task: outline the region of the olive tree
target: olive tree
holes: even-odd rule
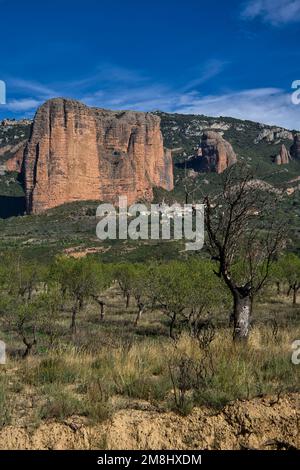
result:
[[[39,293],[35,300],[36,309],[37,307],[40,313],[39,318],[39,323],[42,333],[48,337],[50,347],[52,347],[57,343],[60,333],[61,306],[62,300],[62,294],[61,290],[57,284],[50,282],[47,285],[47,289],[43,292]]]
[[[168,263],[160,265],[157,267],[153,281],[155,285],[155,294],[157,303],[164,312],[169,318],[169,336],[173,339],[175,339],[175,335],[174,328],[177,320],[187,306],[189,301],[189,294],[190,278],[186,264],[177,261],[173,261]]]
[[[26,261],[19,252],[14,253],[10,252],[3,255],[0,273],[0,310],[1,316],[12,331],[15,331],[26,347],[23,357],[27,357],[37,344],[37,332],[40,328],[42,320],[43,311],[40,307],[39,301],[43,293],[48,271],[46,267],[42,267],[38,264],[31,261]]]
[[[6,296],[4,295],[1,296],[0,307],[1,316],[3,317],[5,322],[11,331],[15,332],[22,341],[25,346],[25,350],[23,353],[23,359],[30,355],[37,344],[38,340],[37,333],[41,330],[43,312],[39,307],[39,294],[32,299],[23,299],[19,296],[10,294]]]
[[[284,284],[286,280],[285,277],[284,260],[285,259],[281,258],[276,261],[271,268],[270,275],[270,283],[275,283],[276,287],[277,295],[281,295],[282,291],[283,284]]]
[[[113,279],[113,270],[111,266],[98,263],[93,263],[92,269],[94,270],[95,281],[93,285],[94,290],[91,294],[92,299],[94,300],[99,307],[100,313],[99,317],[101,322],[104,320],[105,311],[105,307],[106,303],[104,297],[104,292],[111,286]]]
[[[1,270],[0,277],[2,277],[2,283],[5,287],[6,291],[11,294],[20,296],[24,299],[31,299],[33,294],[38,288],[40,284],[44,282],[47,277],[48,271],[47,267],[43,266],[36,262],[31,260],[27,260],[18,252],[8,252],[2,256]]]
[[[114,276],[121,290],[123,295],[126,300],[126,309],[130,308],[129,307],[132,290],[133,283],[135,280],[134,272],[134,268],[132,264],[124,263],[120,263],[115,266],[114,271]]]
[[[189,293],[189,301],[187,307],[182,313],[182,317],[188,326],[191,335],[196,337],[202,328],[213,323],[214,317],[228,311],[229,305],[229,299],[227,291],[222,281],[214,275],[214,265],[210,260],[202,259],[192,259],[188,264],[190,280]],[[219,294],[216,296],[216,291]]]
[[[293,305],[297,305],[297,297],[300,287],[300,259],[296,254],[290,253],[285,256],[281,258],[278,264],[280,265],[283,278],[288,284],[288,296],[292,291],[293,297]]]
[[[97,290],[98,281],[98,277],[97,263],[87,258],[77,259],[66,257],[61,257],[56,260],[52,270],[52,278],[60,283],[63,292],[67,293],[72,304],[71,311],[71,323],[70,327],[73,334],[77,333],[77,318],[78,314],[83,308],[85,301],[93,296]]]
[[[190,331],[194,333],[198,330],[205,313],[211,313],[212,309],[216,308],[216,303],[222,304],[222,285],[214,276],[212,265],[210,262],[202,260],[196,261],[191,261],[185,262],[174,261],[157,266],[153,273],[153,292],[157,304],[165,313],[169,318],[169,334],[172,339],[176,338],[174,330],[176,324],[179,320],[183,323],[187,324]],[[215,294],[217,290],[219,294],[219,299]]]
[[[131,280],[131,284],[130,291],[131,295],[135,300],[137,308],[137,314],[135,320],[135,325],[137,325],[143,314],[146,310],[152,307],[153,303],[153,287],[152,283],[153,279],[153,273],[150,265],[142,264],[136,264],[132,266]]]

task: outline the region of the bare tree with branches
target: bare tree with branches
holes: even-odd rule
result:
[[[285,236],[284,224],[278,218],[278,204],[282,196],[280,192],[264,181],[255,179],[253,174],[245,164],[236,164],[223,175],[219,194],[212,196],[205,196],[205,202],[206,208],[205,213],[208,238],[207,244],[212,258],[216,263],[215,273],[224,280],[233,297],[233,306],[234,340],[246,340],[249,334],[251,314],[254,296],[261,290],[268,278],[271,266],[284,244]]]
[[[201,191],[201,186],[198,180],[189,176],[188,171],[187,165],[187,161],[185,161],[184,168],[184,176],[182,180],[184,190],[185,198],[185,204],[195,203],[194,202],[194,200],[197,193]]]

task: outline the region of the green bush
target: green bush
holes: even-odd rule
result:
[[[79,414],[83,414],[84,408],[82,402],[76,397],[71,393],[64,389],[60,387],[55,386],[56,387],[47,388],[44,392],[48,393],[47,394],[46,402],[42,406],[40,410],[40,415],[42,419],[64,419],[70,416]]]
[[[76,380],[77,376],[77,371],[76,367],[66,363],[65,359],[58,357],[51,357],[42,360],[39,365],[31,369],[27,367],[25,374],[25,380],[32,385],[55,384],[53,383],[67,384],[71,384]]]

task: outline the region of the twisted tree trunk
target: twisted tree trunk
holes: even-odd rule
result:
[[[104,320],[105,312],[104,314],[105,303],[103,301],[99,301],[98,303],[100,307],[100,320],[102,321]]]
[[[126,309],[128,309],[130,304],[130,293],[127,293],[126,296]]]
[[[250,328],[250,323],[252,307],[252,301],[251,297],[249,293],[243,294],[240,292],[236,292],[234,296],[234,326],[233,339],[236,341],[244,341],[248,339]]]
[[[297,304],[297,299],[298,289],[299,289],[297,285],[294,285],[293,288],[293,306],[296,306]]]
[[[78,312],[80,308],[81,303],[79,299],[76,299],[76,300],[72,308],[72,313],[70,329],[71,328],[72,335],[76,335],[77,331],[77,326],[76,321]]]
[[[141,319],[142,315],[146,308],[146,306],[142,299],[140,295],[135,295],[135,297],[137,305],[138,311],[135,321],[135,326],[137,326],[140,319]]]

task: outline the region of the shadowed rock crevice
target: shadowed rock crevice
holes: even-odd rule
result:
[[[291,156],[296,160],[300,160],[300,135],[295,135],[294,140],[294,142],[291,148]]]
[[[15,216],[23,215],[26,209],[26,202],[25,197],[16,197],[4,196],[0,196],[0,218],[4,219]]]

